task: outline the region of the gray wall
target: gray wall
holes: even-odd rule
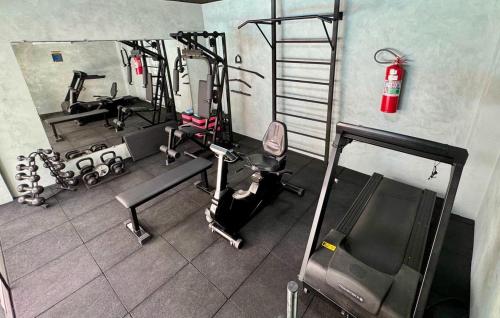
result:
[[[468,148],[471,156],[466,168],[454,212],[473,219],[478,212],[487,184],[483,181],[491,175],[499,147],[494,147],[485,138],[483,130],[487,129],[492,138],[500,138],[500,127],[489,122],[496,110],[489,107],[484,97],[485,90],[492,82],[497,84],[500,73],[493,67],[500,37],[497,31],[500,26],[500,10],[498,1],[447,1],[430,3],[422,0],[400,3],[385,1],[343,1],[345,19],[341,23],[338,64],[335,121],[344,121],[407,134]],[[266,81],[231,69],[231,77],[242,77],[254,85],[252,98],[232,94],[235,131],[260,139],[271,119],[271,98],[270,71],[271,51],[256,27],[249,25],[238,31],[237,26],[246,19],[270,17],[270,0],[247,1],[226,0],[202,6],[207,30],[225,31],[228,35],[230,61],[238,52],[243,56],[244,66],[266,74]],[[345,153],[343,164],[366,173],[378,171],[390,177],[442,192],[446,185],[448,168],[441,164],[437,179],[427,181],[433,162],[359,145],[351,145]],[[384,47],[396,47],[410,57],[400,111],[392,115],[383,114],[379,110],[385,68],[373,62],[373,52]],[[291,15],[332,11],[333,0],[277,1],[284,3],[278,14]],[[321,23],[315,20],[308,22],[289,22],[278,28],[279,38],[324,37]],[[278,56],[290,58],[328,59],[328,48],[320,45],[310,46],[288,45],[286,52],[278,51]],[[279,70],[278,74],[315,79],[327,79],[328,70],[324,67],[294,66]],[[318,99],[326,99],[327,90],[295,84],[277,87],[279,92]],[[326,112],[318,105],[280,101],[278,107],[298,114],[307,113],[321,118]],[[289,129],[301,129],[309,134],[320,135],[325,127],[304,121],[288,120]],[[322,151],[323,144],[310,139],[289,135],[290,143],[318,152]],[[239,88],[237,84],[231,83],[232,88]]]
[[[166,38],[169,32],[175,32],[180,29],[189,30],[203,29],[203,18],[200,5],[158,0],[150,0],[143,2],[120,0],[100,1],[96,0],[38,1],[18,1],[0,0],[0,62],[3,74],[10,74],[0,78],[0,117],[3,121],[0,130],[1,141],[0,146],[0,171],[10,190],[14,194],[16,155],[28,153],[34,149],[50,147],[46,136],[11,46],[12,41],[56,41]],[[31,138],[26,138],[25,131],[29,126]]]
[[[49,113],[60,112],[61,108],[60,104],[64,99],[73,76],[73,70],[83,71],[88,74],[105,75],[105,79],[85,80],[84,87],[79,97],[80,101],[88,101],[95,100],[94,95],[109,96],[111,84],[117,81],[118,95],[127,95],[127,89],[123,75],[120,58],[117,53],[115,41],[100,41],[98,42],[67,42],[57,43],[53,42],[45,43],[13,43],[13,49],[24,76],[36,108],[40,115]],[[52,62],[51,51],[61,51],[63,58],[63,62]]]
[[[500,194],[499,190],[500,170],[499,166],[500,112],[500,2],[493,0],[474,1],[448,0],[431,2],[422,0],[396,2],[388,0],[374,1],[342,1],[345,18],[341,23],[335,105],[337,120],[398,132],[467,148],[470,154],[457,197],[454,212],[476,220],[471,297],[471,317],[493,317],[500,311],[499,294],[499,262]],[[231,71],[232,77],[237,76],[248,80],[254,86],[252,98],[232,94],[235,131],[261,139],[271,116],[271,50],[257,29],[252,24],[238,31],[237,26],[246,19],[270,17],[270,0],[245,1],[225,0],[203,6],[206,29],[227,32],[230,60],[239,52],[243,57],[243,66],[266,74],[266,81],[250,75]],[[445,189],[449,170],[444,164],[439,166],[438,179],[426,181],[434,163],[370,147],[353,144],[346,148],[342,164],[366,173],[378,171],[390,177],[420,186],[436,190]],[[384,47],[393,47],[401,50],[411,58],[399,111],[392,115],[383,114],[379,110],[385,68],[373,62],[373,52]],[[277,1],[284,4],[277,15],[292,15],[332,11],[333,0]],[[280,37],[323,37],[319,21],[287,23],[278,28]],[[278,51],[278,55],[290,58],[328,58],[327,49],[318,47],[288,46],[286,53]],[[318,67],[310,68],[294,67],[279,70],[281,74],[306,78],[327,79],[325,71]],[[316,98],[326,97],[326,92],[306,86],[289,85],[277,87],[279,91]],[[323,112],[312,104],[282,103],[278,106],[298,114],[302,112],[322,117]],[[290,143],[321,152],[323,145],[304,138],[290,137]],[[325,128],[304,122],[290,122],[287,126],[302,129],[312,134],[319,134]]]

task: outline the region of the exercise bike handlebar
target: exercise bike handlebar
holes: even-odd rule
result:
[[[235,162],[241,158],[239,154],[238,154],[232,149],[227,149],[218,145],[214,144],[213,143],[210,147],[210,148],[215,154],[219,156],[223,156],[227,162]]]

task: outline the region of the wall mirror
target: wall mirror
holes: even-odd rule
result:
[[[122,143],[122,136],[133,131],[157,124],[166,123],[174,119],[174,112],[180,112],[192,106],[192,100],[188,70],[180,80],[178,91],[174,91],[171,74],[177,55],[177,41],[173,40],[122,40],[118,41],[54,42],[15,42],[12,46],[51,146],[66,159],[73,159],[91,152]]]

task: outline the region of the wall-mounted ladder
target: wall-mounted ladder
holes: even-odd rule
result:
[[[333,13],[323,14],[316,14],[282,17],[277,17],[277,9],[276,0],[271,0],[271,18],[265,19],[248,20],[240,25],[239,29],[248,24],[252,24],[256,25],[258,29],[272,49],[272,117],[273,121],[277,119],[277,115],[284,117],[291,117],[324,124],[325,128],[324,136],[316,136],[299,131],[288,130],[289,133],[305,137],[323,141],[324,143],[324,153],[316,152],[292,146],[288,148],[323,158],[327,162],[329,158],[329,151],[331,135],[335,74],[338,33],[338,22],[343,19],[343,14],[340,10],[340,0],[335,0]],[[290,59],[277,59],[277,44],[285,45],[290,43],[297,44],[328,43],[330,48],[330,61],[325,61]],[[277,39],[277,26],[287,21],[307,20],[316,19],[322,23],[326,35],[325,39]],[[282,77],[277,77],[277,63],[282,65],[287,64],[329,65],[329,81],[316,81]],[[329,86],[327,101],[322,101],[292,96],[281,94],[277,94],[277,81],[324,86]],[[311,103],[324,105],[326,109],[325,119],[322,119],[290,113],[277,109],[277,99],[285,99],[297,101],[305,103]],[[268,38],[262,29],[261,25],[271,25],[271,39]],[[328,30],[327,23],[332,25],[331,35]]]

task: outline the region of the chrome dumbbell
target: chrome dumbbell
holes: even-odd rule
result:
[[[20,192],[29,192],[32,194],[39,194],[43,193],[44,189],[44,187],[42,186],[35,186],[31,187],[27,184],[19,184],[17,187],[17,191]]]
[[[26,180],[30,182],[37,182],[40,180],[40,176],[38,175],[28,175],[25,173],[19,173],[15,175],[16,180],[22,181],[20,180]]]
[[[38,166],[36,165],[31,165],[19,164],[16,166],[16,170],[19,171],[25,171],[36,172],[38,170]]]
[[[33,206],[39,206],[45,204],[45,198],[41,197],[22,196],[21,196],[19,197],[18,197],[17,201],[22,204],[27,204]]]

